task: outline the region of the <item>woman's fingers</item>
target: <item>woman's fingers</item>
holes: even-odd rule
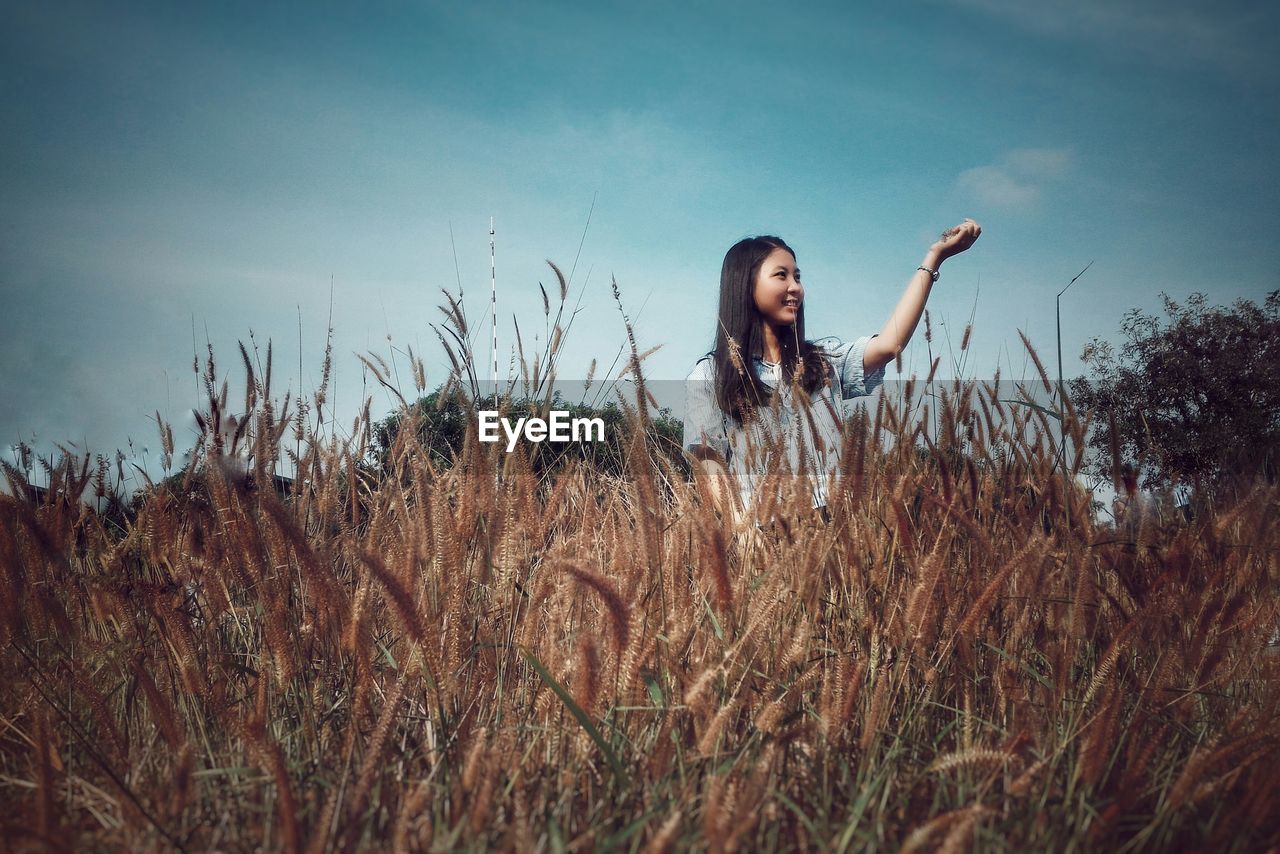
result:
[[[942,234],[942,239],[949,239],[955,236],[959,233],[967,233],[971,234],[975,237],[981,233],[981,227],[976,221],[966,218],[963,222],[956,226],[945,230]]]
[[[940,241],[935,247],[942,250],[948,255],[957,254],[966,250],[973,244],[981,233],[981,227],[974,219],[966,218],[963,222],[956,226],[942,232]]]

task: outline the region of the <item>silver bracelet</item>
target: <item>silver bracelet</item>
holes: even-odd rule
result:
[[[930,268],[925,266],[920,266],[916,269],[919,271],[923,271],[929,274],[933,283],[937,283],[939,276],[939,270]]]

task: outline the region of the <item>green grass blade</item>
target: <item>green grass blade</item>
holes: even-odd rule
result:
[[[599,850],[604,851],[610,851],[622,845],[647,825],[653,817],[668,808],[667,802],[662,802],[635,820],[622,830],[604,840]]]
[[[1011,399],[1001,399],[1001,402],[1017,405],[1025,406],[1033,410],[1038,411],[1061,422],[1062,416],[1058,410],[1048,408],[1044,406],[1030,401]]]
[[[525,651],[524,656],[542,679],[555,693],[601,751],[610,767],[620,787],[625,787],[627,782],[625,771],[612,747],[603,737],[588,715],[573,699],[567,691],[532,653]]]
[[[983,645],[990,649],[1007,661],[1018,667],[1033,678],[1045,688],[1052,691],[1053,687],[1045,676],[1041,674],[1022,659],[1014,656],[1006,651],[987,642],[983,641]]]
[[[649,671],[641,670],[641,676],[643,680],[650,698],[657,709],[665,709],[667,705],[664,695],[655,675]]]

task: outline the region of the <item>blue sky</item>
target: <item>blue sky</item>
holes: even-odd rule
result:
[[[794,11],[759,3],[583,4],[418,3],[322,4],[6,4],[0,75],[0,441],[85,442],[95,450],[158,445],[149,416],[158,409],[183,443],[193,422],[192,328],[234,370],[237,340],[275,341],[278,390],[317,384],[332,282],[339,419],[354,418],[364,383],[355,353],[411,345],[426,355],[429,385],[444,379],[443,357],[431,331],[441,288],[463,283],[473,321],[488,303],[488,217],[496,217],[502,342],[509,347],[513,314],[529,335],[542,327],[539,284],[553,281],[544,258],[572,267],[594,201],[573,284],[586,287],[560,375],[583,376],[592,357],[610,360],[623,334],[608,282],[615,275],[643,346],[662,346],[647,362],[651,378],[677,381],[711,342],[720,259],[744,234],[778,233],[796,248],[806,277],[809,335],[864,335],[879,328],[933,237],[966,215],[982,221],[985,234],[971,252],[948,263],[929,303],[937,335],[957,339],[977,299],[969,376],[1028,371],[1016,330],[1024,329],[1052,365],[1055,293],[1092,259],[1094,266],[1062,301],[1067,374],[1090,336],[1116,337],[1125,310],[1204,290],[1215,303],[1263,298],[1278,282],[1280,69],[1266,46],[1280,16],[1268,3],[957,1],[894,4],[808,4]],[[927,352],[918,334],[907,367],[922,372]]]

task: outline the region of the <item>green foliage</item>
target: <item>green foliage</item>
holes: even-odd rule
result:
[[[496,400],[492,396],[471,402],[464,394],[438,389],[412,405],[410,409],[393,414],[373,425],[373,453],[377,466],[385,472],[391,469],[391,453],[401,429],[408,419],[415,423],[419,441],[436,467],[449,467],[463,448],[468,432],[476,430],[478,410],[498,410],[511,419],[524,415],[546,416],[550,409],[565,411],[570,418],[600,418],[604,424],[604,442],[582,440],[560,443],[519,444],[530,453],[533,470],[540,475],[558,470],[571,460],[580,460],[604,474],[619,476],[625,475],[627,445],[632,434],[631,415],[613,400],[601,406],[566,402],[558,390],[547,403],[526,398]],[[665,455],[681,470],[688,468],[681,451],[683,423],[664,407],[647,424],[646,436],[652,450]]]
[[[1207,306],[1204,294],[1195,294],[1183,305],[1163,295],[1165,319],[1134,309],[1126,315],[1121,327],[1126,340],[1118,353],[1107,343],[1094,338],[1081,355],[1093,376],[1071,381],[1070,390],[1074,403],[1092,413],[1093,427],[1089,443],[1094,453],[1091,465],[1095,473],[1110,478],[1116,465],[1140,477],[1146,489],[1192,486],[1200,499],[1221,495],[1258,476],[1275,481],[1280,443],[1280,291],[1272,291],[1261,305],[1241,300],[1229,308]]]
[[[391,466],[390,454],[405,421],[410,419],[416,422],[418,439],[435,467],[447,466],[462,449],[468,425],[474,422],[474,414],[462,395],[446,395],[441,388],[422,398],[409,408],[392,414],[372,425],[373,455],[379,468],[387,472]],[[484,408],[492,404],[492,399],[477,401],[477,408]]]

